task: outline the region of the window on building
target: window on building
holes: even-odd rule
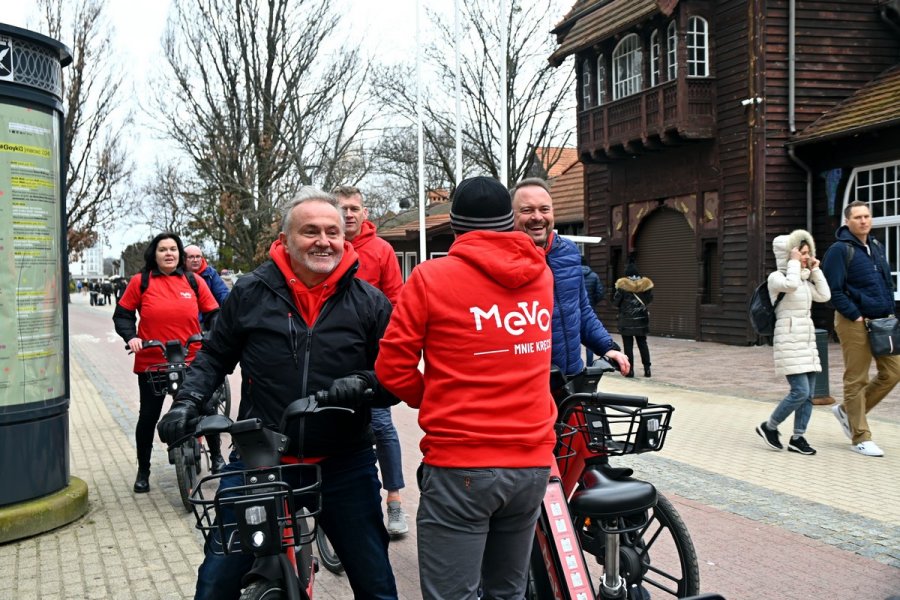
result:
[[[704,18],[697,16],[693,16],[688,19],[687,42],[687,65],[688,69],[687,74],[690,77],[705,77],[709,76],[709,47],[708,24]]]
[[[651,35],[650,40],[650,86],[653,87],[660,83],[660,47],[658,31],[654,30]]]
[[[600,55],[597,60],[597,100],[598,106],[607,102],[607,93],[606,89],[607,85],[607,75],[605,61],[605,56]]]
[[[669,24],[667,31],[667,53],[666,57],[667,67],[667,80],[671,81],[675,79],[677,75],[677,29],[674,21]]]
[[[637,34],[629,34],[622,39],[614,50],[612,56],[613,78],[613,101],[639,92],[642,88],[642,56],[640,40]]]
[[[589,60],[585,59],[582,64],[582,107],[585,109],[591,107],[591,66]]]
[[[898,279],[900,268],[900,160],[855,168],[850,175],[844,197],[843,207],[853,201],[858,200],[869,203],[872,216],[872,233],[884,246],[894,282],[895,290],[898,290]],[[894,291],[895,300],[900,300],[900,291]]]

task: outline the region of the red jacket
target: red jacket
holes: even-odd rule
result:
[[[549,466],[553,460],[555,408],[549,388],[553,278],[542,254],[526,234],[518,232],[473,231],[457,237],[446,257],[426,261],[415,268],[403,289],[381,344],[375,368],[379,383],[419,412],[419,423],[425,434],[420,446],[427,464],[440,467],[489,467],[512,468]],[[417,369],[423,352],[425,360],[424,375]]]
[[[384,293],[394,306],[403,283],[398,261],[393,249],[387,241],[376,236],[376,226],[369,221],[365,221],[361,224],[360,231],[351,242],[359,257],[360,266],[355,276],[373,285]]]

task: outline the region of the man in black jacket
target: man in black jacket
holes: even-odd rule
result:
[[[267,425],[277,427],[285,408],[295,399],[328,389],[330,403],[355,408],[354,414],[332,410],[306,418],[302,449],[292,442],[290,453],[304,461],[318,462],[322,472],[322,510],[319,521],[342,562],[356,598],[385,599],[398,597],[388,555],[388,535],[384,526],[370,420],[370,405],[389,406],[398,400],[379,386],[373,371],[379,343],[389,320],[391,304],[379,290],[354,276],[358,266],[356,251],[344,239],[343,220],[334,197],[314,188],[304,188],[285,210],[282,231],[268,252],[271,259],[235,284],[229,299],[188,373],[174,404],[158,425],[161,440],[168,442],[179,438],[197,416],[201,405],[239,362],[243,379],[239,418],[259,418]],[[238,598],[242,576],[253,566],[252,554],[219,555],[208,543],[198,575],[196,598]],[[245,468],[238,455],[233,452],[224,473]],[[238,475],[222,478],[219,490],[242,484]],[[364,399],[367,388],[375,391],[372,400]],[[298,437],[289,430],[285,432],[293,441]]]

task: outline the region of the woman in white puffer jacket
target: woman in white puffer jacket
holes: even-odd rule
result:
[[[804,437],[812,412],[812,397],[815,387],[816,374],[822,370],[816,344],[814,323],[811,318],[812,302],[828,302],[831,296],[828,284],[815,256],[815,245],[811,235],[806,230],[795,230],[790,234],[776,237],[772,244],[777,268],[768,278],[768,289],[774,305],[780,294],[785,294],[775,308],[776,320],[774,335],[774,361],[777,374],[786,376],[791,391],[777,406],[767,421],[760,424],[756,430],[770,448],[783,450],[777,426],[793,412],[795,416],[793,434],[788,444],[788,450],[809,456],[816,452],[807,442]]]

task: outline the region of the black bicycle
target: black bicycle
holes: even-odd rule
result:
[[[152,365],[146,369],[153,389],[158,394],[167,393],[174,399],[183,381],[185,372],[188,366],[187,358],[192,345],[201,343],[203,339],[202,334],[194,334],[183,343],[179,340],[169,340],[164,343],[157,340],[144,340],[143,345],[144,349],[159,347],[166,362]],[[209,449],[202,438],[192,438],[175,447],[169,449],[168,456],[169,463],[175,466],[177,483],[182,503],[187,511],[193,510],[189,498],[196,485],[204,463],[209,472],[212,468]],[[226,416],[230,414],[231,406],[231,392],[227,377],[216,390],[208,404],[212,412]]]

